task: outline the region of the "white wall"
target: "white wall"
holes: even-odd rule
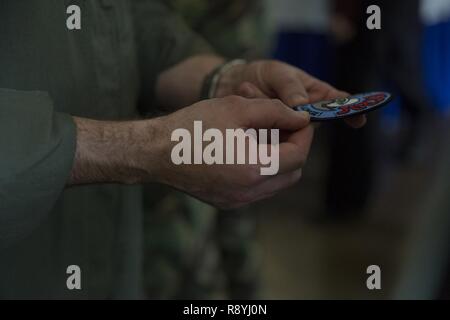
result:
[[[450,0],[422,0],[421,11],[423,19],[426,24],[433,24],[450,19]]]

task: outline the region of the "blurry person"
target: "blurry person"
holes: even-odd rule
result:
[[[333,219],[354,218],[362,214],[368,202],[373,186],[376,160],[374,124],[372,123],[364,128],[356,134],[351,130],[341,126],[337,123],[331,123],[328,127],[329,158],[328,163],[325,199],[325,217]],[[347,91],[353,93],[364,92],[370,90],[374,90],[376,73],[375,66],[376,31],[369,31],[366,26],[366,2],[359,0],[336,0],[334,4],[331,19],[331,30],[335,40],[336,50],[335,83],[343,87]],[[345,180],[345,187],[340,187]]]
[[[419,13],[419,0],[407,1],[390,1],[340,0],[335,2],[332,29],[337,40],[336,85],[350,92],[371,91],[390,87],[401,100],[401,132],[396,157],[402,162],[422,163],[427,151],[428,134],[433,113],[424,82],[422,51],[422,34],[423,28]],[[379,158],[379,121],[372,122],[356,135],[352,131],[338,124],[333,124],[329,133],[331,148],[329,174],[326,201],[328,213],[337,217],[358,215],[363,212],[369,199],[377,174]],[[366,25],[367,14],[365,9],[374,4],[381,7],[381,30],[369,30]],[[338,188],[344,178],[346,182],[346,188]],[[346,166],[350,162],[352,166]]]

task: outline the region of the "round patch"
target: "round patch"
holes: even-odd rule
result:
[[[338,119],[364,114],[377,109],[389,103],[392,99],[392,94],[385,92],[374,92],[370,93],[359,94],[343,98],[319,102],[295,107],[294,110],[301,111],[306,111],[310,113],[312,121],[325,121]]]

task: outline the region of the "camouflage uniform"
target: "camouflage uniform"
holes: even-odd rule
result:
[[[212,1],[204,0],[169,0],[173,8],[179,12],[188,23],[190,27],[205,38],[220,54],[229,58],[243,57],[250,58],[259,57],[263,55],[267,45],[268,38],[265,18],[264,13],[264,1],[258,0],[216,0]]]
[[[155,299],[186,298],[198,299],[221,298],[251,299],[258,297],[258,251],[254,237],[255,221],[244,212],[219,212],[215,209],[192,198],[162,186],[146,186],[145,206],[147,210],[145,217],[145,286],[147,297]],[[243,57],[250,58],[261,56],[265,48],[263,27],[264,23],[261,1],[223,0],[214,1],[200,0],[172,0],[168,2],[173,9],[180,13],[192,28],[200,34],[221,54],[229,58]]]

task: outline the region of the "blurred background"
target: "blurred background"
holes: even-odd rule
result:
[[[393,92],[396,98],[388,107],[369,115],[369,124],[362,130],[351,129],[340,123],[323,123],[317,131],[315,143],[301,183],[274,198],[235,212],[220,213],[190,199],[176,198],[168,191],[158,210],[178,212],[174,205],[177,201],[181,207],[187,200],[189,213],[177,226],[164,215],[163,221],[156,221],[153,214],[149,224],[162,231],[162,225],[178,235],[177,242],[158,242],[149,251],[147,286],[150,297],[208,298],[212,297],[282,299],[450,299],[450,108],[450,0],[405,0],[387,1],[343,0],[244,0],[232,1],[171,0],[173,6],[197,32],[201,34],[220,52],[230,58],[275,58],[297,66],[345,91],[356,93],[365,91],[386,90]],[[382,290],[369,291],[366,286],[367,267],[371,265],[380,265]],[[374,3],[381,7],[381,30],[368,30],[366,8]],[[159,256],[160,263],[155,265],[155,256]]]
[[[269,51],[270,55],[298,66],[348,92],[391,90],[397,98],[389,107],[369,116],[369,125],[363,130],[355,131],[340,124],[325,124],[318,130],[317,139],[303,181],[297,188],[255,208],[260,214],[258,236],[263,252],[262,274],[267,298],[354,298],[398,298],[449,298],[450,190],[449,124],[450,102],[450,0],[371,1],[357,0],[283,0],[267,2],[268,21],[274,33]],[[382,274],[382,290],[373,292],[366,289],[366,267],[373,264],[380,265]],[[366,28],[367,6],[378,4],[381,9],[382,29],[373,31]]]

